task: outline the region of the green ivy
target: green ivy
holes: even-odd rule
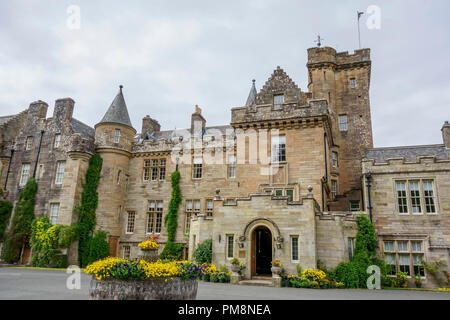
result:
[[[19,262],[21,250],[27,243],[31,234],[31,226],[35,216],[34,212],[35,198],[37,190],[37,184],[34,178],[30,178],[21,193],[20,193],[18,201],[16,205],[10,229],[6,236],[2,253],[2,259],[9,263]]]
[[[110,248],[107,239],[107,232],[99,230],[94,236],[88,238],[86,256],[84,257],[83,266],[87,265],[105,257],[109,256],[110,252]]]
[[[105,257],[105,252],[104,248],[108,245],[108,255],[109,253],[109,246],[106,240],[106,236],[98,235],[92,236],[96,223],[96,211],[98,204],[98,196],[97,189],[100,178],[100,174],[102,166],[102,158],[96,153],[90,160],[83,189],[81,203],[75,210],[78,215],[78,222],[77,227],[78,231],[79,243],[78,247],[79,253],[79,261],[81,266],[85,266],[91,262]],[[94,243],[100,245],[101,249],[98,251],[92,247]]]
[[[197,264],[210,263],[212,263],[212,240],[208,239],[199,244],[198,248],[195,250],[194,255],[195,260]]]
[[[3,239],[4,233],[8,225],[12,211],[13,207],[12,203],[5,201],[0,201],[0,241]]]
[[[163,251],[160,256],[161,259],[181,259],[182,255],[183,244],[175,244],[174,241],[175,239],[178,221],[178,212],[179,206],[182,200],[180,187],[179,184],[180,178],[180,174],[177,170],[171,174],[171,184],[172,190],[171,199],[169,203],[168,213],[165,217],[165,224],[167,227],[168,235],[168,239]]]

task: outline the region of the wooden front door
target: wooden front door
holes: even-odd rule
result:
[[[252,234],[251,257],[251,268],[252,276],[265,275],[271,275],[271,270],[270,272],[272,257],[272,235],[269,229],[262,226],[255,229]]]
[[[32,248],[26,247],[23,250],[21,262],[21,264],[26,265],[28,265],[30,263],[31,249]]]
[[[119,237],[115,237],[111,236],[109,238],[110,256],[113,257],[117,257],[118,255],[118,247]]]

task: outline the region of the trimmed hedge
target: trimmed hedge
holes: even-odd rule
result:
[[[199,244],[198,248],[195,250],[194,255],[195,260],[197,264],[210,263],[212,263],[212,239],[208,239]]]

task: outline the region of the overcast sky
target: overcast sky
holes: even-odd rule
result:
[[[314,46],[318,32],[324,38],[323,45],[350,52],[358,48],[356,11],[366,11],[370,4],[381,8],[381,29],[370,29],[366,27],[367,13],[361,17],[361,45],[372,49],[371,107],[375,147],[387,146],[442,143],[441,128],[445,120],[450,120],[450,40],[450,1],[399,1],[298,1],[263,0],[217,1],[175,0],[153,1],[62,1],[0,0],[0,115],[15,114],[27,108],[30,102],[41,99],[49,104],[48,118],[52,115],[55,99],[71,96],[76,102],[74,117],[92,126],[99,122],[122,84],[132,123],[139,133],[142,119],[147,114],[159,121],[163,130],[190,127],[190,115],[197,103],[202,109],[208,125],[230,124],[230,108],[245,104],[254,77],[258,91],[279,64],[303,90],[307,91],[307,48]],[[70,5],[77,5],[81,10],[80,29],[70,29],[66,22],[72,16],[66,12]]]

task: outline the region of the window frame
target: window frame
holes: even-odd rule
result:
[[[54,140],[53,146],[55,149],[60,148],[61,142],[61,135],[60,133],[56,133],[54,139]]]
[[[121,134],[121,130],[117,128],[115,128],[114,137],[114,143],[119,143],[120,141]]]
[[[27,136],[25,142],[25,151],[28,151],[32,149],[34,144],[34,136]]]
[[[65,171],[66,161],[62,160],[63,161],[57,161],[56,166],[55,178],[54,181],[55,185],[62,185],[64,180],[64,175]],[[63,168],[62,172],[61,170],[61,165]]]
[[[21,172],[21,174],[19,182],[19,186],[21,187],[25,186],[29,179],[30,179],[31,163],[27,163],[22,163]],[[27,165],[28,168],[26,172],[27,173],[26,177],[26,181],[24,182],[23,183],[24,178],[24,174],[25,170],[24,170]]]
[[[226,237],[227,242],[226,243],[226,256],[227,260],[230,260],[234,258],[234,234],[227,234]],[[230,248],[231,250],[231,257],[230,254]],[[231,238],[231,243],[230,241]]]
[[[339,131],[342,132],[347,132],[348,130],[348,115],[346,114],[342,114],[338,116]],[[341,121],[341,119],[345,119],[345,121]]]
[[[49,215],[49,220],[52,225],[56,225],[58,221],[60,208],[60,203],[56,202],[51,202],[49,208],[50,206]],[[57,208],[56,213],[56,215],[54,215],[54,210],[52,210],[56,207]],[[53,220],[53,219],[55,219],[54,223]]]
[[[274,94],[273,97],[273,101],[272,99],[273,104],[273,108],[274,110],[278,110],[282,109],[282,107],[285,102],[285,98],[283,93],[278,93],[280,94]],[[281,99],[282,101],[280,102],[275,100],[280,97],[283,99]]]
[[[295,263],[299,263],[300,259],[299,240],[299,236],[297,235],[291,235],[290,240],[291,258],[291,262]],[[294,240],[297,240],[295,241],[296,245],[296,249],[294,252]],[[296,255],[297,259],[294,259],[294,253],[296,253]]]
[[[416,216],[431,215],[439,215],[439,206],[437,193],[437,189],[434,178],[416,178],[412,177],[408,179],[393,179],[393,185],[396,201],[396,205],[395,210],[397,214],[402,215],[412,215]],[[418,183],[418,190],[413,191],[419,192],[419,196],[415,195],[414,199],[418,200],[420,204],[420,212],[413,212],[413,205],[414,201],[412,196],[411,183]],[[399,198],[398,184],[404,183],[405,188],[404,192],[406,196]],[[403,202],[402,207],[406,206],[407,212],[401,212],[399,200],[403,198]],[[434,212],[428,212],[428,206],[427,202],[431,200]],[[431,190],[425,190],[425,184],[431,184]],[[426,192],[431,192],[431,196],[427,195],[426,196]]]
[[[136,216],[136,212],[134,211],[127,211],[127,217],[126,232],[124,233],[129,234],[134,234],[135,224]],[[131,218],[132,216],[132,220]]]
[[[425,278],[426,274],[424,268],[419,265],[421,264],[415,264],[415,260],[414,256],[420,256],[422,260],[425,259],[424,239],[408,238],[409,239],[401,238],[397,239],[382,239],[384,261],[386,261],[386,254],[395,257],[393,258],[395,265],[388,264],[394,267],[389,273],[390,276],[395,276],[396,273],[400,271],[408,271],[408,278],[414,278],[417,272],[420,274],[421,278]],[[406,244],[407,250],[400,251],[399,247],[399,243],[403,242],[407,243]],[[412,243],[420,243],[420,250],[413,250],[413,246]],[[404,264],[401,264],[401,257],[406,257],[407,255],[408,265]],[[386,243],[392,243],[392,249],[386,249]]]
[[[287,161],[286,135],[284,134],[280,134],[278,135],[272,135],[271,138],[271,159],[272,163],[283,163]],[[280,143],[283,142],[285,143]]]
[[[195,157],[193,158],[192,169],[192,179],[194,180],[198,180],[202,179],[203,175],[203,158],[201,157]],[[199,161],[195,159],[199,159],[202,161],[199,163],[195,163]]]

